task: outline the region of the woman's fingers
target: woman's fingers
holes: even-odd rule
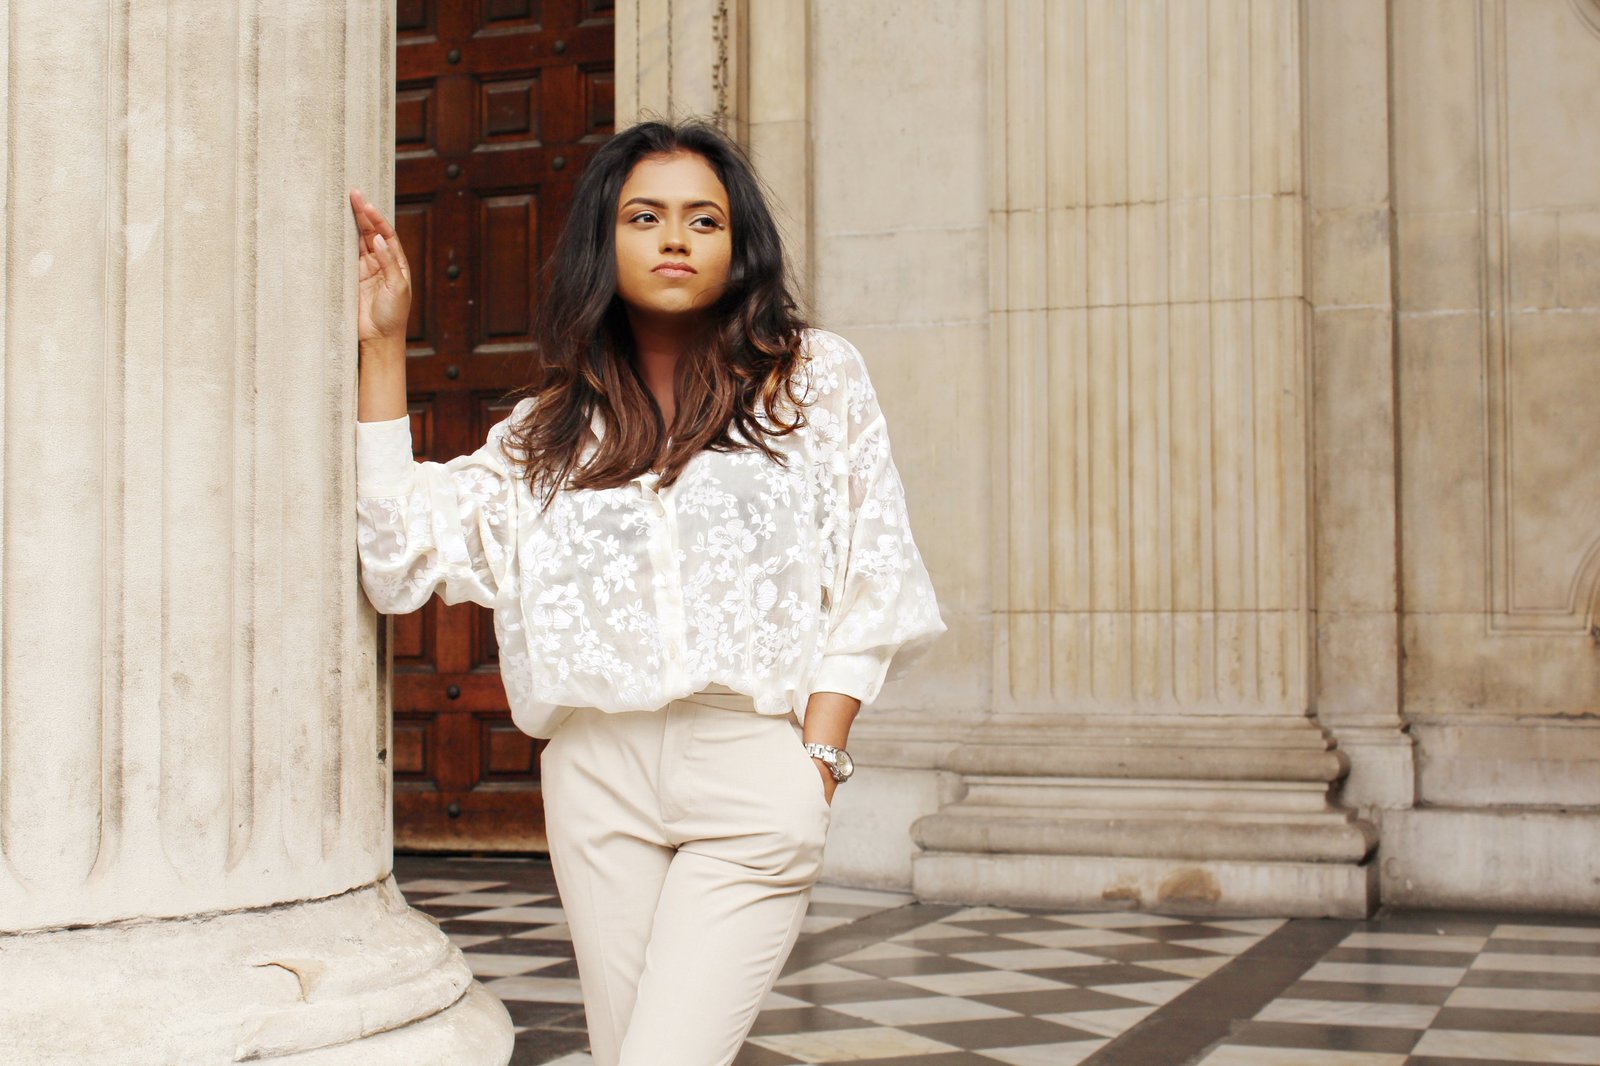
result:
[[[368,213],[370,205],[358,190],[351,190],[350,198],[360,234],[364,245],[369,243],[371,235],[375,232],[376,228]]]
[[[380,235],[390,248],[394,259],[403,275],[409,275],[409,266],[399,235],[382,211],[365,198],[358,190],[351,190],[351,201],[356,214],[364,252],[373,252],[377,250],[374,242]]]
[[[358,280],[364,282],[380,276],[385,287],[397,293],[409,288],[409,266],[398,234],[383,213],[356,189],[351,189],[350,198],[360,231]]]

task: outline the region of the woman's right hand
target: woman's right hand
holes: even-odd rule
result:
[[[360,343],[383,342],[404,346],[411,297],[410,271],[398,234],[380,210],[357,189],[351,189],[350,197],[360,234],[358,261],[359,298],[358,336]]]

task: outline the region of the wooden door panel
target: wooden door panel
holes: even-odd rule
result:
[[[442,461],[478,449],[493,424],[510,412],[506,394],[526,383],[538,275],[570,204],[575,176],[614,127],[614,4],[594,0],[397,0],[396,223],[412,264],[414,298],[408,330],[408,382],[416,457]],[[545,846],[537,767],[540,744],[514,728],[507,711],[491,611],[472,604],[445,605],[435,597],[420,611],[394,620],[394,748],[396,845],[416,849],[542,850]]]
[[[534,0],[484,0],[479,20],[480,29],[515,29],[527,26],[536,28],[540,19],[542,4]]]
[[[538,120],[539,115],[540,79],[536,76],[485,79],[480,82],[479,119],[481,126],[478,139],[479,145],[501,148],[533,147],[539,139]]]
[[[479,234],[480,309],[477,351],[515,352],[532,354],[532,313],[540,248],[538,218],[538,195],[531,192],[517,192],[480,198],[477,222]]]

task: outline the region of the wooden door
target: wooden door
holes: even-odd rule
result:
[[[475,450],[508,408],[504,394],[526,382],[538,270],[550,251],[582,165],[613,129],[614,11],[609,0],[397,0],[396,224],[413,266],[414,299],[408,337],[409,406],[416,458],[442,461]],[[536,742],[512,726],[501,684],[491,611],[469,603],[447,607],[436,598],[416,613],[394,619],[394,752],[396,846],[414,849],[545,850]]]

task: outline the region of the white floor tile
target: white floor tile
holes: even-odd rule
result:
[[[485,942],[502,939],[493,935],[480,935],[456,933],[450,933],[446,935],[451,943],[459,949],[464,951],[469,948]]]
[[[1357,983],[1434,986],[1448,987],[1456,985],[1466,971],[1466,967],[1433,967],[1358,963],[1322,962],[1315,965],[1303,975],[1303,980]]]
[[[978,1052],[980,1056],[1013,1066],[1076,1066],[1106,1044],[1106,1040],[1091,1040],[1043,1045],[1034,1045],[1005,1049],[988,1049]]]
[[[1073,986],[1023,972],[996,970],[946,974],[910,975],[893,979],[900,983],[945,995],[964,996],[1059,989]]]
[[[902,943],[883,941],[838,957],[834,961],[840,963],[848,963],[854,961],[870,961],[894,958],[929,957],[938,954]]]
[[[1147,938],[1107,929],[1064,927],[1060,929],[1018,931],[1004,934],[1007,938],[1041,946],[1066,949],[1084,947],[1114,946],[1149,942]]]
[[[455,879],[423,879],[398,883],[398,888],[409,898],[422,894],[437,895],[447,893],[471,892],[503,886],[505,882],[499,881],[464,880]]]
[[[1053,948],[1039,947],[966,953],[956,953],[952,957],[994,968],[1011,970],[1042,969],[1053,967],[1106,965],[1107,961],[1102,957]]]
[[[479,979],[527,974],[568,960],[563,957],[537,956],[527,956],[487,952],[483,953],[463,952],[464,957],[473,973]]]
[[[1403,1066],[1407,1058],[1405,1054],[1396,1054],[1231,1045],[1226,1045],[1214,1051],[1200,1062],[1199,1066]]]
[[[1600,974],[1600,956],[1579,956],[1485,952],[1477,956],[1471,964],[1475,971],[1493,970],[1521,972],[1563,973],[1570,974]]]
[[[1340,947],[1474,953],[1481,951],[1487,941],[1486,937],[1433,934],[1412,934],[1369,932],[1357,932],[1346,937]]]
[[[1022,918],[1031,917],[1027,913],[1000,907],[978,906],[961,909],[943,920],[959,924],[963,921]]]
[[[943,924],[935,922],[906,931],[889,938],[894,942],[907,942],[914,943],[920,940],[927,940],[974,936],[973,930]]]
[[[1441,1008],[1436,1006],[1389,1003],[1333,1001],[1300,999],[1280,999],[1268,1004],[1255,1016],[1258,1021],[1364,1026],[1409,1029],[1427,1029]]]
[[[1575,942],[1600,943],[1600,928],[1526,925],[1518,923],[1508,923],[1496,926],[1493,935],[1497,938],[1521,940],[1542,940],[1560,942]]]
[[[571,937],[569,925],[564,922],[559,922],[546,926],[542,926],[511,935],[513,939],[545,940],[555,940],[570,941]]]
[[[776,982],[777,986],[845,981],[858,981],[871,979],[859,972],[829,963],[822,963],[782,977]]]
[[[889,999],[830,1004],[829,1009],[888,1026],[909,1026],[1018,1016],[1018,1012],[960,997],[944,996],[926,996],[906,999]]]
[[[872,1027],[855,1029],[832,1030],[800,1034],[777,1034],[751,1038],[751,1043],[811,1063],[829,1063],[881,1058],[907,1057],[909,1066],[914,1060],[909,1056],[933,1054],[959,1050],[951,1045],[891,1028]]]
[[[1040,1015],[1044,1019],[1085,1031],[1108,1037],[1115,1037],[1125,1032],[1155,1011],[1155,1006],[1137,1007],[1057,1013]]]
[[[494,891],[466,892],[424,898],[413,896],[409,901],[414,905],[422,904],[427,905],[497,907],[518,906],[551,899],[549,895]]]
[[[1138,966],[1193,978],[1200,978],[1208,976],[1233,961],[1233,956],[1220,955],[1214,956],[1167,960],[1140,960]]]
[[[1600,992],[1560,990],[1494,988],[1489,987],[1460,987],[1453,991],[1444,1005],[1449,1007],[1537,1011],[1549,1010],[1600,1015]]]
[[[1171,938],[1168,942],[1182,945],[1189,948],[1211,952],[1219,955],[1236,956],[1254,947],[1262,938],[1254,936],[1241,936],[1237,937],[1214,937],[1189,940],[1178,938]]]
[[[490,909],[476,913],[458,916],[455,920],[464,921],[481,921],[546,923],[561,922],[564,918],[564,912],[560,907],[550,906],[510,906]]]
[[[1476,1031],[1431,1030],[1424,1034],[1413,1051],[1414,1055],[1454,1056],[1459,1058],[1508,1059],[1528,1062],[1593,1065],[1600,1062],[1600,1037],[1525,1033],[1501,1033]]]
[[[1193,986],[1193,981],[1157,981],[1109,985],[1103,986],[1099,989],[1105,993],[1154,1005],[1163,1005]]]
[[[813,1006],[809,1002],[784,994],[775,988],[767,994],[760,1007],[760,1011],[793,1009]]]

